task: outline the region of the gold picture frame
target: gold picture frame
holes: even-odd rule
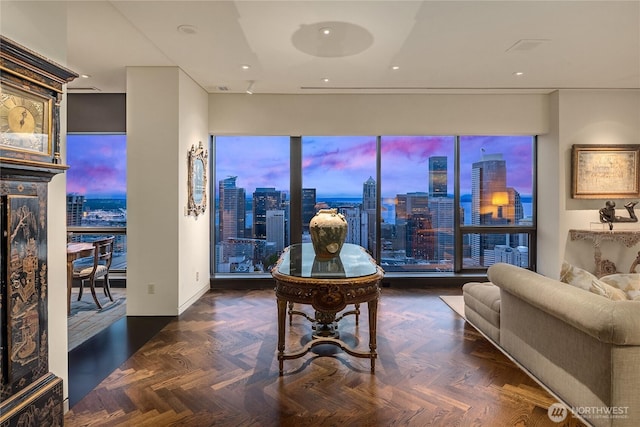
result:
[[[572,148],[572,198],[582,199],[633,198],[640,197],[640,145],[608,145],[592,144],[588,145],[574,144]]]
[[[16,151],[48,156],[52,156],[52,99],[27,90],[4,83],[0,85],[0,147]]]
[[[197,216],[205,212],[207,204],[207,164],[208,154],[201,141],[197,146],[193,145],[188,154],[188,199],[187,214]]]

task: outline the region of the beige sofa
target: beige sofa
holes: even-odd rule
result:
[[[613,301],[607,298],[518,267],[500,263],[489,267],[488,280],[500,289],[498,336],[497,344],[508,354],[586,420],[596,426],[640,426],[640,301]],[[496,336],[495,331],[489,330],[492,336]],[[466,294],[471,289],[467,284]],[[483,329],[471,320],[476,327]]]

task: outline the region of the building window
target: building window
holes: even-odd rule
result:
[[[126,256],[127,248],[126,233],[127,217],[126,194],[126,134],[81,134],[69,133],[67,137],[67,163],[70,167],[66,173],[67,197],[67,228],[69,241],[90,241],[106,235],[114,235],[116,238],[111,271],[126,271]]]
[[[267,273],[283,249],[292,241],[310,241],[308,230],[310,220],[320,208],[335,208],[345,216],[349,224],[347,242],[361,245],[373,255],[388,273],[452,273],[471,270],[483,270],[497,261],[532,268],[535,243],[534,187],[535,177],[535,136],[305,136],[300,137],[218,137],[214,139],[216,158],[213,175],[217,176],[215,229],[214,273]],[[300,193],[300,212],[289,212],[289,191]],[[289,170],[291,155],[299,157],[300,170]],[[289,229],[301,230],[302,236],[290,236]],[[300,227],[291,226],[300,220]]]

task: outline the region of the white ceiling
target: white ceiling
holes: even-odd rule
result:
[[[210,1],[68,1],[68,68],[91,77],[76,79],[67,86],[72,93],[126,92],[126,66],[178,66],[209,93],[243,93],[252,80],[254,93],[510,93],[545,92],[566,88],[640,88],[640,1],[543,1],[402,1],[398,0],[320,1]],[[325,37],[319,30],[327,26],[334,31]],[[195,32],[190,35],[177,29],[184,25]],[[241,68],[242,64],[251,65],[247,71]]]

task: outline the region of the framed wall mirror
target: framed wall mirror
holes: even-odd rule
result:
[[[193,145],[188,154],[188,203],[187,214],[197,216],[201,214],[206,210],[207,202],[207,164],[208,154],[201,141],[197,145]]]

